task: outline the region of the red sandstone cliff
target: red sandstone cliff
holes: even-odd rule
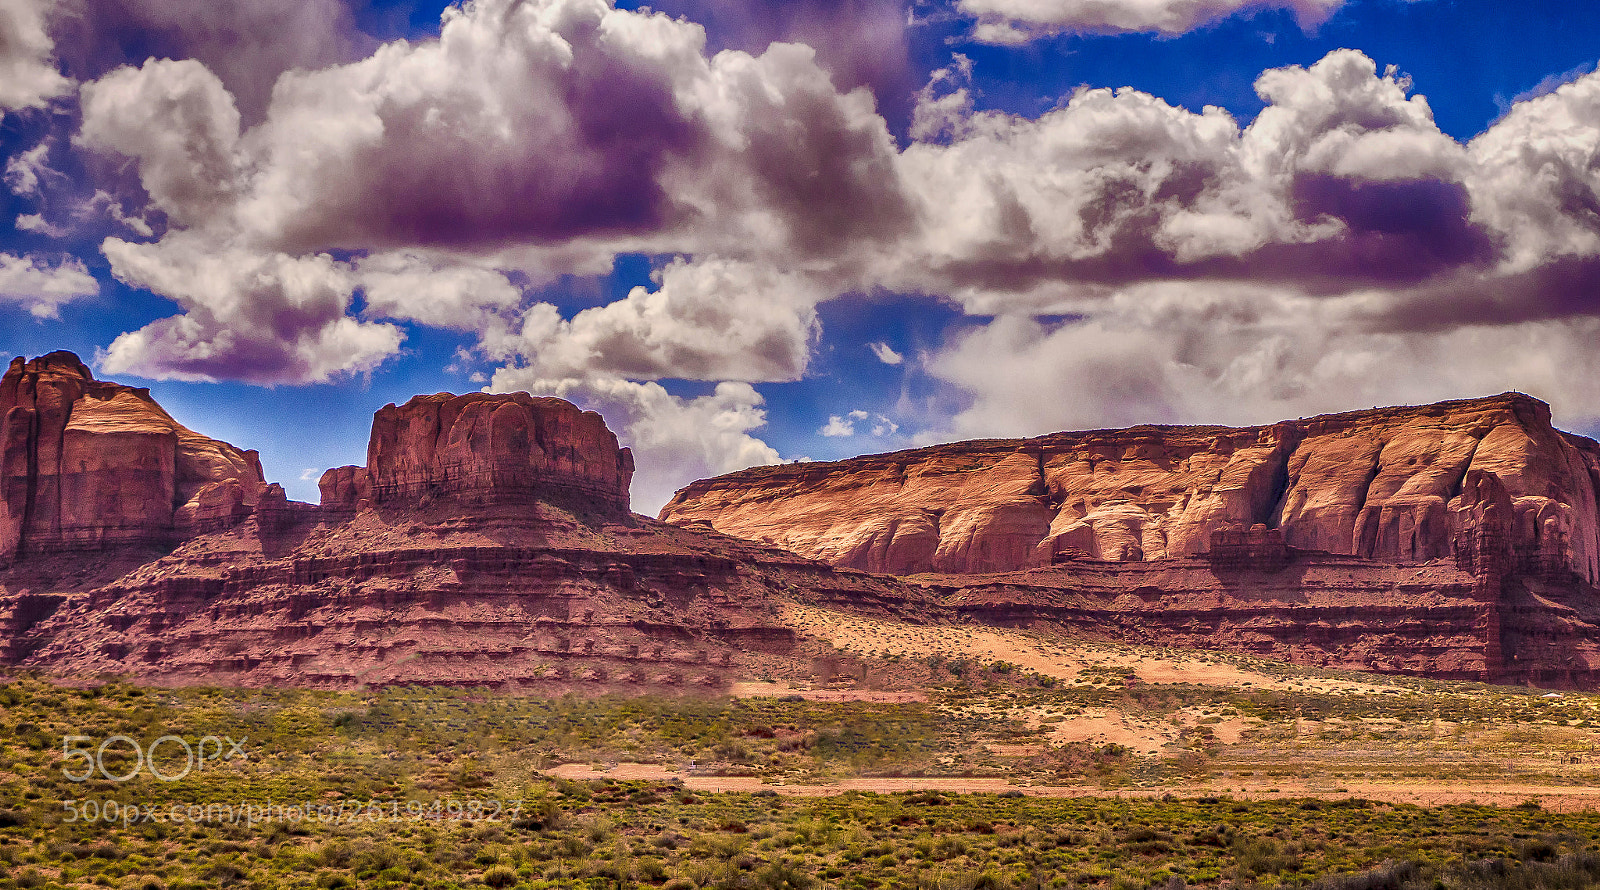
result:
[[[630,481],[634,468],[631,451],[620,447],[601,417],[557,398],[534,398],[526,393],[453,395],[444,393],[415,397],[402,406],[388,405],[376,412],[368,450],[368,466],[333,468],[319,482],[324,510],[352,510],[378,504],[421,504],[443,496],[478,504],[564,500],[616,515],[628,514]]]
[[[16,358],[0,380],[0,565],[27,553],[100,549],[128,545],[169,546],[200,531],[237,522],[260,499],[264,484],[257,454],[199,435],[178,424],[150,398],[148,391],[97,380],[71,352],[56,352],[31,361]]]
[[[598,416],[562,401],[519,394],[425,395],[375,413],[367,467],[339,467],[323,475],[321,507],[288,502],[277,485],[265,490],[240,521],[202,530],[159,560],[121,550],[92,561],[33,545],[0,579],[0,661],[64,673],[120,673],[159,683],[293,684],[336,687],[392,683],[510,684],[548,689],[660,689],[719,686],[749,672],[748,658],[780,657],[798,644],[777,619],[785,591],[804,586],[863,603],[880,584],[760,544],[656,522],[627,512],[632,460]],[[80,365],[51,356],[28,365],[51,379],[88,380]],[[131,516],[127,524],[156,541],[173,527],[170,512]],[[233,504],[232,489],[213,481],[199,487],[185,507]],[[106,447],[128,449],[124,461],[150,461],[143,439],[117,440]],[[146,395],[138,429],[159,426]],[[125,392],[112,384],[81,384],[118,397]],[[172,457],[162,478],[184,479]]]
[[[673,522],[705,522],[726,533],[769,542],[841,566],[898,574],[1004,572],[1083,558],[1124,562],[1195,556],[1209,551],[1214,536],[1259,526],[1277,530],[1286,546],[1398,563],[1450,558],[1473,533],[1468,474],[1495,477],[1508,493],[1506,532],[1515,569],[1526,572],[1572,571],[1589,584],[1600,580],[1600,445],[1556,430],[1544,402],[1513,393],[1489,398],[1322,416],[1263,427],[1147,427],[1049,435],[1034,439],[967,442],[842,461],[756,468],[690,484],[660,514]]]
[[[1600,687],[1600,601],[1593,586],[1596,445],[1552,430],[1542,404],[1519,396],[1318,418],[1262,428],[1149,428],[954,445],[833,464],[772,468],[701,482],[682,492],[667,514],[698,504],[721,526],[731,518],[794,536],[777,540],[849,565],[904,572],[943,569],[911,580],[832,566],[768,544],[629,514],[626,499],[633,461],[598,417],[556,400],[516,395],[423,396],[376,412],[367,467],[339,467],[322,477],[322,507],[287,502],[279,486],[262,486],[254,455],[183,430],[141,391],[95,381],[74,357],[58,354],[14,366],[5,378],[3,513],[16,532],[15,564],[0,570],[0,663],[78,674],[120,673],[156,682],[338,686],[436,682],[600,691],[716,687],[779,659],[809,659],[808,644],[783,622],[783,603],[796,600],[933,621],[967,618],[1098,637],[1246,651],[1304,663],[1485,680]],[[147,545],[177,548],[153,560]]]

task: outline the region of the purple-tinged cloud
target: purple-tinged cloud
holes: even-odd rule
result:
[[[376,47],[376,41],[358,31],[349,7],[340,0],[250,0],[246,2],[215,2],[211,0],[57,0],[48,23],[56,44],[56,54],[67,75],[81,81],[93,80],[123,65],[139,65],[147,59],[194,59],[216,74],[250,122],[261,118],[279,74],[294,69],[316,69],[362,57]]]
[[[171,236],[156,244],[138,244],[110,238],[102,246],[115,276],[126,284],[163,294],[175,300],[185,312],[118,336],[98,359],[106,373],[127,373],[149,378],[194,381],[239,380],[264,384],[325,382],[346,373],[370,371],[398,351],[403,335],[394,325],[360,321],[348,315],[356,280],[352,269],[324,254],[298,257],[218,249],[202,240]]]
[[[650,4],[656,10],[703,24],[711,50],[734,49],[760,56],[774,42],[802,43],[815,49],[819,63],[830,73],[832,81],[841,91],[866,86],[882,104],[898,106],[916,90],[917,78],[912,72],[907,6],[904,0],[667,0]]]
[[[48,30],[49,3],[44,0],[0,0],[0,118],[5,112],[44,107],[49,101],[70,92],[71,82],[61,74],[55,60],[56,44]]]

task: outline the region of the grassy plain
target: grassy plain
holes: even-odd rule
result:
[[[1579,887],[1600,885],[1600,699],[1587,695],[1314,671],[1233,657],[1058,641],[984,628],[934,628],[807,612],[796,617],[864,667],[826,683],[773,675],[720,698],[517,697],[467,689],[413,688],[349,692],[142,688],[116,681],[71,688],[21,674],[0,680],[0,888],[398,887],[925,888],[929,890],[1187,887]]]

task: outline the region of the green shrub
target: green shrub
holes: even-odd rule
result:
[[[482,876],[482,882],[492,888],[504,888],[512,886],[518,882],[518,876],[515,870],[506,865],[497,865],[486,870]]]

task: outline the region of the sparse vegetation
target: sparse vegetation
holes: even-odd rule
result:
[[[1309,672],[1234,659],[1213,663],[1247,674],[1250,684],[1150,682],[1160,656],[1136,649],[1093,650],[1068,672],[1023,653],[984,659],[944,651],[909,659],[878,639],[873,670],[929,670],[928,701],[814,701],[797,691],[764,698],[522,698],[448,687],[338,693],[300,690],[144,689],[117,681],[74,689],[22,674],[0,681],[0,887],[227,888],[631,888],[793,890],[1292,887],[1322,890],[1590,886],[1600,879],[1600,812],[1573,812],[1541,788],[1586,793],[1596,785],[1600,706],[1594,696]],[[62,738],[159,737],[242,739],[249,759],[209,764],[177,781],[66,778]],[[335,819],[109,819],[106,814],[270,803],[314,806]],[[1500,807],[1461,802],[1425,807],[1402,802],[1410,792],[1488,781],[1535,790],[1500,794]],[[880,789],[816,797],[783,797],[778,786],[852,780]],[[632,781],[589,777],[617,763],[650,764],[660,778]],[[887,793],[895,777],[921,777],[953,787]],[[136,765],[120,742],[103,753],[113,776]],[[1092,796],[1040,797],[1030,785],[1067,784]],[[96,802],[95,820],[63,806]],[[168,744],[159,766],[176,772]]]

